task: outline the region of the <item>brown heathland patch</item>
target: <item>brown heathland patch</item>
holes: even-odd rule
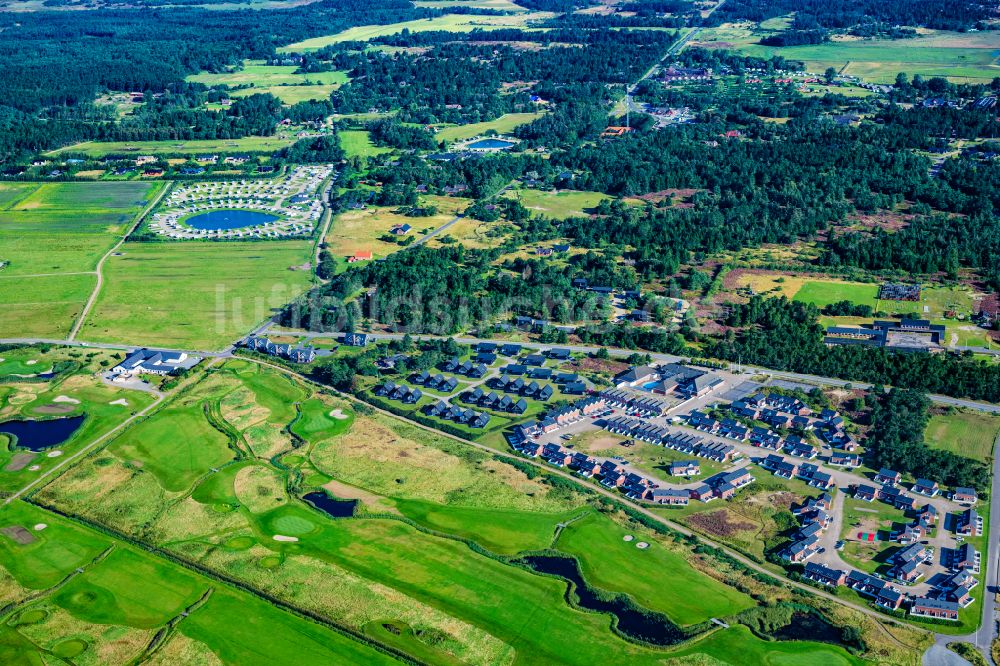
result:
[[[721,509],[712,512],[696,514],[690,517],[689,522],[701,531],[721,537],[730,537],[742,532],[758,529],[754,523],[735,521],[727,509]]]
[[[17,543],[21,545],[26,545],[32,543],[36,540],[35,536],[26,528],[19,525],[10,526],[0,529],[0,532],[10,538]]]

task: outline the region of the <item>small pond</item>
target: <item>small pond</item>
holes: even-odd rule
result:
[[[790,641],[795,640],[820,642],[836,644],[843,644],[843,630],[833,625],[817,614],[808,612],[794,612],[790,623],[770,633],[777,640]]]
[[[617,618],[617,628],[625,635],[654,645],[667,646],[678,644],[689,636],[662,614],[638,608],[629,604],[622,598],[614,598],[611,594],[603,599],[587,585],[580,572],[576,561],[568,557],[545,556],[527,556],[519,561],[538,572],[558,576],[574,583],[578,604],[585,609],[614,614]]]
[[[216,210],[198,214],[184,220],[184,225],[201,230],[227,230],[248,227],[258,226],[279,220],[278,216],[267,213],[244,210]]]
[[[0,433],[12,435],[16,438],[18,447],[26,448],[36,452],[57,446],[68,440],[84,422],[85,415],[49,420],[17,420],[0,423]]]
[[[314,491],[303,496],[304,500],[333,518],[341,518],[353,516],[357,504],[357,500],[343,500],[331,497],[324,492],[318,491]]]
[[[516,143],[511,141],[491,138],[486,138],[470,143],[466,148],[473,150],[506,150],[512,148]]]

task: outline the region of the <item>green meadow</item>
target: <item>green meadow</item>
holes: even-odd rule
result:
[[[0,332],[0,337],[34,337],[61,338],[66,336],[96,285],[96,267],[98,262],[125,234],[140,212],[151,202],[162,185],[136,182],[113,183],[56,183],[38,184],[0,183]]]
[[[375,146],[370,139],[369,132],[362,130],[343,130],[338,133],[343,149],[348,157],[360,157],[365,158],[386,153],[391,152],[391,148]]]
[[[340,85],[280,85],[238,89],[231,92],[231,96],[235,98],[245,97],[256,94],[270,94],[276,97],[286,105],[292,105],[305,101],[315,101],[328,99],[333,92],[338,89]]]
[[[492,30],[507,28],[524,28],[531,21],[551,18],[553,14],[546,12],[533,12],[514,15],[492,16],[448,14],[432,18],[414,20],[391,24],[353,27],[336,34],[308,39],[279,48],[278,52],[306,52],[315,51],[327,46],[347,41],[365,41],[378,37],[399,33],[405,29],[411,32],[436,31],[469,32],[475,29]]]
[[[292,65],[266,65],[259,61],[246,61],[241,68],[219,73],[204,72],[188,77],[188,81],[202,83],[209,86],[225,85],[232,88],[230,95],[235,98],[268,93],[278,98],[285,104],[292,105],[302,101],[326,99],[335,90],[348,81],[346,72],[333,71],[302,74],[295,72],[299,67]]]
[[[558,220],[587,215],[595,207],[603,201],[611,199],[608,195],[595,192],[567,190],[557,191],[548,191],[532,189],[517,189],[503,196],[520,201],[526,208],[539,214]]]
[[[794,300],[801,302],[810,303],[821,309],[834,303],[846,300],[859,305],[868,305],[875,309],[878,305],[879,286],[875,284],[842,282],[836,281],[806,281],[794,296]]]
[[[950,451],[957,454],[987,463],[991,459],[997,438],[1000,433],[1000,417],[993,415],[975,412],[955,411],[951,413],[933,415],[924,433],[926,443],[931,447]]]
[[[444,126],[436,132],[435,138],[448,143],[472,138],[492,131],[503,135],[522,125],[530,123],[543,115],[540,111],[536,113],[515,113],[505,114],[494,120],[462,125],[454,125]]]
[[[253,88],[263,88],[290,85],[322,84],[327,85],[338,85],[348,82],[347,73],[337,71],[296,74],[298,67],[294,65],[267,65],[260,61],[246,61],[242,67],[231,71],[216,73],[204,72],[187,77],[188,81],[202,83],[208,86],[225,85],[231,87],[249,86]]]
[[[310,261],[312,243],[304,241],[228,242],[193,241],[180,243],[125,243],[119,256],[112,256],[104,267],[104,286],[80,333],[81,339],[195,349],[220,349],[244,335],[278,308],[304,291],[310,284],[311,272],[299,268]]]

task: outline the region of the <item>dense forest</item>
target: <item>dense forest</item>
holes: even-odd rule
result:
[[[100,90],[163,92],[199,70],[217,71],[236,65],[246,58],[264,58],[273,54],[276,46],[361,25],[393,22],[437,15],[437,10],[420,9],[405,0],[385,0],[374,4],[360,0],[322,0],[307,6],[265,11],[210,10],[183,7],[137,11],[129,9],[0,13],[0,61],[5,62],[4,76],[0,78],[0,161],[63,143],[103,137],[115,138],[115,134],[90,121],[95,118],[87,113]],[[177,114],[170,122],[180,128],[193,119],[201,123],[211,122],[206,115]],[[162,125],[147,113],[140,122]],[[215,130],[196,136],[224,135]]]
[[[635,80],[656,61],[677,36],[671,31],[555,31],[543,33],[512,30],[493,32],[475,31],[457,39],[454,33],[404,33],[380,40],[392,46],[434,45],[430,51],[421,53],[368,51],[358,51],[351,42],[324,49],[313,56],[332,69],[348,71],[351,81],[333,94],[332,103],[340,114],[399,109],[398,119],[405,122],[422,123],[450,122],[465,123],[490,120],[508,112],[534,110],[528,85],[504,90],[501,85],[512,82],[545,82],[557,86],[585,86],[589,84],[622,84]],[[566,45],[558,48],[526,49],[495,43],[499,39]],[[565,97],[603,103],[609,95],[594,86],[589,91],[598,94],[597,99],[569,93]],[[536,96],[545,98],[547,87],[544,83],[535,86]]]

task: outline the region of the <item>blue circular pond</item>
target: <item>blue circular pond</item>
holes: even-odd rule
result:
[[[263,225],[265,223],[277,221],[281,218],[275,215],[260,212],[243,210],[218,210],[197,214],[183,221],[185,225],[200,230],[226,230]]]

